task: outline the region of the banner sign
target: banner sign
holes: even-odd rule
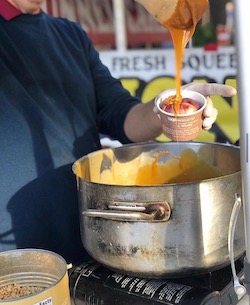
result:
[[[110,70],[113,76],[121,80],[122,84],[132,95],[137,96],[144,102],[151,100],[160,92],[167,89],[175,88],[175,57],[173,49],[144,49],[140,50],[128,50],[123,52],[113,51],[100,51],[100,57],[103,62]],[[237,72],[236,51],[233,45],[228,47],[220,47],[215,51],[206,51],[202,48],[194,48],[186,49],[184,53],[182,74],[183,84],[189,83],[194,81],[203,82],[227,84],[236,88],[236,78]],[[226,98],[219,96],[212,96],[213,102],[219,113],[216,122],[209,132],[205,131],[196,139],[198,141],[232,143],[234,144],[239,138],[238,98],[237,95],[232,98]],[[168,140],[162,135],[158,140]]]

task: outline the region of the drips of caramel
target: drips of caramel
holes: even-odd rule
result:
[[[171,95],[173,96],[170,96],[165,99],[164,98],[163,104],[169,105],[173,105],[177,102],[177,98],[176,95]]]

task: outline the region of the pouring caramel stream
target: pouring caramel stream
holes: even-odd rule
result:
[[[158,22],[160,24],[170,32],[174,46],[176,62],[176,100],[174,104],[174,109],[176,114],[178,114],[180,106],[182,100],[181,93],[181,80],[182,60],[185,48],[187,44],[193,35],[195,31],[197,24],[205,12],[208,6],[208,0],[134,0],[141,4]]]
[[[184,50],[187,44],[193,35],[195,31],[196,26],[202,16],[206,10],[208,5],[208,0],[179,0],[176,7],[174,14],[168,19],[159,23],[164,27],[169,30],[172,38],[175,52],[176,64],[176,100],[174,104],[174,108],[176,113],[178,115],[180,106],[182,100],[181,93],[182,78],[181,77],[182,63],[182,59],[184,54]]]

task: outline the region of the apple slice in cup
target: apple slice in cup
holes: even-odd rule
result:
[[[201,94],[194,91],[186,90],[181,90],[182,99],[176,107],[176,90],[167,90],[158,95],[155,102],[162,124],[163,134],[173,141],[189,141],[194,139],[201,133],[202,129],[203,118],[202,114],[207,102],[206,98]]]
[[[170,99],[166,99],[161,105],[162,110],[169,113],[176,114],[188,114],[193,113],[199,109],[200,107],[199,103],[198,103],[194,100],[191,98],[182,98],[182,100],[178,108],[178,113],[176,113],[174,103],[170,102],[169,104],[168,101]],[[175,97],[175,96],[171,96],[171,100],[176,98]]]

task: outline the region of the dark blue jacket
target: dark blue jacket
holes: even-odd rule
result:
[[[73,162],[87,153],[100,149],[99,133],[107,134],[123,143],[129,143],[123,129],[123,125],[126,113],[139,101],[122,88],[120,82],[112,77],[106,67],[101,63],[98,53],[80,26],[62,18],[50,17],[44,13],[37,15],[21,15],[7,22],[0,15],[0,251],[26,247],[37,247],[51,250],[63,255],[66,260],[72,262],[82,260],[84,253],[80,238],[75,178],[71,168]]]

